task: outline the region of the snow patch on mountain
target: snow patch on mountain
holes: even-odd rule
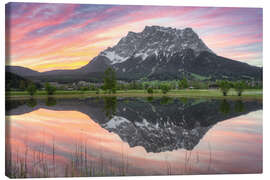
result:
[[[139,53],[137,53],[133,56],[136,57],[141,57],[143,61],[144,60],[149,56],[147,53],[141,52]]]
[[[125,59],[126,61],[128,57],[125,58],[118,55],[116,52],[112,51],[103,51],[101,55],[106,57],[107,58],[111,61],[111,64],[121,63],[125,61]]]

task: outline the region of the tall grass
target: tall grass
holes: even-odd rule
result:
[[[31,151],[29,146],[27,142],[25,142],[26,147],[22,150],[25,152],[21,152],[18,148],[15,152],[12,152],[9,145],[6,146],[6,158],[5,162],[6,170],[6,176],[13,178],[35,178],[58,177],[79,177],[102,176],[123,176],[128,174],[128,155],[125,156],[123,150],[121,156],[122,161],[119,165],[119,162],[115,163],[112,158],[108,161],[104,156],[103,151],[100,151],[99,157],[93,160],[88,158],[89,156],[87,146],[87,141],[80,143],[76,143],[74,151],[71,154],[68,162],[65,163],[65,165],[61,164],[57,165],[55,142],[54,136],[52,139],[51,150],[50,154],[52,158],[46,158],[49,152],[45,152],[45,144],[44,140],[40,146],[38,151]]]
[[[80,139],[75,143],[75,147],[73,151],[64,163],[59,161],[57,158],[57,143],[54,136],[49,143],[51,149],[45,148],[45,140],[43,137],[42,143],[37,148],[30,147],[27,137],[24,142],[26,148],[22,149],[16,148],[12,152],[11,145],[7,143],[5,155],[6,176],[13,178],[34,178],[57,177],[80,177],[103,176],[122,176],[131,175],[129,168],[130,164],[129,159],[129,155],[128,148],[126,151],[122,143],[120,157],[115,159],[111,158],[106,158],[106,155],[103,149],[102,142],[100,142],[101,146],[98,155],[92,156],[88,148],[87,139],[84,140]],[[176,174],[191,174],[195,172],[193,168],[196,168],[196,165],[200,165],[200,159],[199,154],[192,151],[185,151],[184,167],[177,170],[165,155],[164,159],[165,171],[163,174],[169,175]],[[208,174],[212,170],[211,166],[212,162],[212,150],[209,142],[208,144],[209,156],[208,166],[206,166]]]

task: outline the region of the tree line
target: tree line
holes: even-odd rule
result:
[[[113,69],[112,68],[108,68],[105,72],[104,83],[103,88],[105,91],[105,93],[116,93],[116,90],[124,90],[131,89],[146,90],[148,94],[152,94],[154,93],[154,89],[160,89],[163,94],[169,93],[168,92],[172,89],[185,89],[189,88],[193,89],[206,89],[205,84],[209,89],[209,84],[205,83],[203,87],[204,88],[197,88],[202,86],[201,82],[194,83],[194,81],[189,82],[186,78],[184,78],[178,81],[174,81],[162,82],[158,81],[146,82],[136,82],[134,81],[130,83],[117,85],[117,83],[115,73]],[[215,82],[216,86],[216,88],[219,88],[222,92],[223,96],[227,96],[229,90],[232,88],[237,92],[238,96],[241,96],[244,90],[251,87],[248,82],[244,81],[245,80],[239,81],[238,81],[219,80]],[[258,87],[261,88],[263,87]]]
[[[117,82],[115,71],[111,68],[107,68],[104,73],[103,81],[103,85],[98,85],[92,84],[88,86],[82,86],[78,89],[83,93],[87,91],[95,91],[98,95],[102,89],[104,93],[110,94],[114,94],[119,90],[145,90],[148,94],[152,94],[157,90],[161,91],[163,94],[167,94],[170,90],[185,89],[189,88],[190,89],[205,89],[214,88],[218,89],[219,88],[224,96],[228,96],[227,95],[230,89],[234,89],[240,97],[245,89],[250,89],[254,88],[249,81],[237,81],[219,80],[214,82],[206,81],[206,82],[190,80],[184,77],[180,80],[166,81],[157,81],[159,80],[151,81],[133,81],[128,83],[126,82]],[[32,97],[36,93],[37,89],[38,89],[34,83],[29,83],[27,87],[25,83],[20,83],[20,87],[28,92]],[[49,83],[47,82],[44,87],[47,95],[52,95],[56,92],[57,88]],[[262,88],[262,84],[258,84],[254,87],[258,89]]]

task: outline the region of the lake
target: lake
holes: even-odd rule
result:
[[[127,175],[150,175],[195,174],[244,173],[262,173],[262,100],[232,100],[173,98],[164,97],[160,98],[126,98],[106,97],[104,98],[68,98],[60,99],[50,98],[44,99],[6,100],[6,174],[12,177],[52,177],[75,176],[104,176]]]

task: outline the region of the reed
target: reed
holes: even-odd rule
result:
[[[45,151],[45,142],[44,137],[41,145],[37,148],[37,151],[31,150],[26,137],[25,145],[26,145],[23,153],[18,149],[12,152],[10,146],[7,145],[5,155],[6,159],[5,163],[6,171],[6,176],[13,178],[35,178],[58,177],[79,177],[102,176],[122,176],[127,175],[128,167],[128,155],[124,155],[124,153],[122,150],[122,159],[121,164],[114,164],[113,159],[107,160],[104,156],[103,151],[101,150],[97,161],[95,160],[89,159],[89,152],[87,148],[87,140],[83,141],[79,140],[80,144],[76,142],[74,150],[71,154],[69,158],[70,160],[64,165],[56,165],[60,162],[57,162],[56,153],[57,155],[55,144],[56,144],[55,137],[52,137],[51,150],[48,152]],[[51,160],[45,157],[49,154],[51,155]],[[115,167],[119,166],[119,170]]]

